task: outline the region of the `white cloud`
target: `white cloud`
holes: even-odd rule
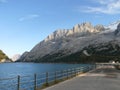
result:
[[[7,3],[9,1],[5,0],[0,0],[0,3]]]
[[[95,4],[99,4],[100,5],[96,7],[95,5],[95,7],[91,6],[87,6],[86,9],[85,7],[83,11],[89,13],[93,12],[91,13],[95,12],[93,13],[98,13],[111,14],[120,14],[120,0],[99,0],[95,2],[97,3]]]
[[[39,15],[35,14],[31,14],[20,18],[19,21],[31,20],[39,17]]]
[[[93,0],[100,4],[104,4],[103,5],[111,3],[117,0]]]

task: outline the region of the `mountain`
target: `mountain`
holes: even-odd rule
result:
[[[117,29],[115,31],[115,35],[120,36],[120,24],[118,24]]]
[[[30,52],[25,52],[18,61],[27,62],[93,62],[97,61],[101,62],[105,61],[105,58],[108,59],[106,61],[110,60],[111,59],[116,56],[118,60],[119,56],[120,37],[119,33],[120,29],[120,25],[118,21],[115,23],[111,24],[107,26],[99,25],[94,26],[90,23],[88,22],[80,24],[75,25],[72,29],[57,30],[51,34],[46,38],[35,46]],[[94,58],[97,58],[97,60],[94,60]],[[111,57],[112,58],[108,58],[107,56]],[[106,54],[107,55],[106,57],[105,57]]]
[[[5,62],[11,62],[7,55],[1,50],[0,51],[0,63]]]
[[[117,26],[120,22],[120,20],[116,21],[112,23],[111,22],[108,26],[104,27],[112,30],[118,29],[117,28]]]
[[[17,61],[20,57],[22,55],[18,54],[16,54],[11,58],[13,62],[14,61]]]

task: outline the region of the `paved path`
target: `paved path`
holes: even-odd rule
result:
[[[120,71],[116,70],[113,68],[101,68],[103,69],[98,69],[92,72],[86,74],[82,76],[78,76],[74,78],[60,83],[53,86],[49,87],[43,90],[120,90]]]

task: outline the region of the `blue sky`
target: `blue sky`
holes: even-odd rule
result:
[[[15,54],[21,54],[25,51],[30,51],[34,46],[45,38],[51,33],[56,30],[59,29],[69,29],[71,28],[76,24],[84,22],[91,22],[93,25],[100,24],[106,25],[110,23],[115,21],[120,20],[120,0],[0,0],[0,48],[2,50],[10,57],[11,57]]]

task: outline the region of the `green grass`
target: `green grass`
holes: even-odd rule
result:
[[[64,79],[60,79],[52,81],[51,82],[42,84],[42,86],[36,90],[42,90],[43,89],[51,86],[59,83],[63,81],[67,80],[67,78],[62,78]]]
[[[42,86],[38,88],[37,89],[37,90],[41,90],[46,88],[57,84],[66,80],[68,80],[81,74],[83,73],[81,71],[81,73],[69,76],[70,77],[67,77],[60,79],[55,80],[48,83],[46,83],[42,84]]]

